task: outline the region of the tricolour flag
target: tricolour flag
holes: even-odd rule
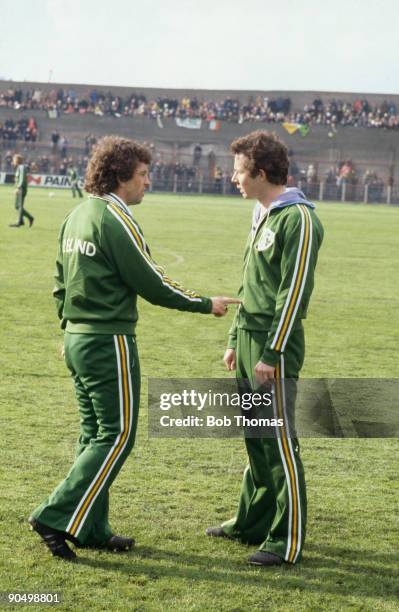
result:
[[[219,130],[221,126],[221,122],[218,120],[212,119],[209,123],[209,129],[215,131]]]

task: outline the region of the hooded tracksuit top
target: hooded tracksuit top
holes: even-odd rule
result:
[[[93,196],[77,207],[67,216],[60,231],[56,278],[54,293],[61,327],[72,333],[111,334],[134,334],[138,317],[137,308],[137,294],[154,304],[180,310],[205,313],[210,313],[212,306],[211,300],[183,287],[165,275],[164,271],[152,258],[141,229],[122,200],[113,194],[107,194],[101,197]]]
[[[243,277],[238,296],[242,301],[237,310],[229,335],[228,348],[236,348],[237,328],[255,331],[267,331],[268,335],[261,360],[274,367],[278,362],[291,332],[301,326],[301,319],[306,318],[307,309],[314,284],[314,271],[323,237],[323,228],[313,210],[316,206],[307,200],[303,193],[297,188],[287,188],[278,200],[274,201],[266,213],[259,202],[254,212],[253,226],[247,241],[244,257]]]

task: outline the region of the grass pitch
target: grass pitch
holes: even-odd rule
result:
[[[71,566],[53,559],[27,529],[26,519],[29,513],[64,476],[72,460],[78,429],[78,416],[71,382],[59,352],[62,340],[51,296],[58,226],[74,203],[69,192],[57,191],[53,198],[44,190],[30,190],[26,205],[36,218],[34,228],[11,229],[7,225],[15,220],[12,188],[0,189],[1,307],[1,412],[2,449],[0,502],[1,534],[1,591],[62,592],[63,603],[57,609],[70,610],[386,610],[398,610],[398,440],[302,440],[302,453],[307,476],[309,504],[308,537],[301,565],[266,570],[248,567],[245,559],[256,549],[236,543],[205,538],[204,529],[234,515],[246,459],[242,440],[161,440],[147,439],[146,386],[147,377],[228,377],[221,361],[232,312],[224,319],[174,312],[141,302],[138,335],[143,381],[143,398],[136,446],[111,490],[111,519],[116,532],[135,536],[138,545],[130,554],[117,556],[98,552],[79,551],[80,563]],[[398,236],[399,208],[331,203],[317,207],[327,232],[318,267],[315,289],[306,326],[307,350],[303,377],[398,377],[399,308],[398,277],[399,247]],[[243,249],[249,225],[252,205],[239,199],[216,197],[192,197],[150,194],[133,212],[143,228],[155,259],[166,267],[170,276],[207,295],[235,295],[240,279]]]

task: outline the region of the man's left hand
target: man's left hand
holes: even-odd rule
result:
[[[275,376],[275,367],[269,365],[259,360],[254,369],[255,375],[256,380],[261,384],[274,380]]]

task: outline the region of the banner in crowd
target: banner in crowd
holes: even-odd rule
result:
[[[199,118],[186,118],[182,119],[177,117],[175,120],[178,127],[182,127],[190,129],[201,129],[202,120]]]
[[[298,130],[301,135],[301,136],[305,136],[309,133],[310,129],[309,125],[304,124],[289,122],[283,122],[282,125],[285,130],[291,135],[297,132]]]
[[[71,189],[71,182],[68,176],[64,175],[36,174],[28,174],[28,187],[41,187],[59,189],[57,188]],[[0,175],[0,184],[14,184],[14,174],[1,172]],[[80,188],[83,188],[83,180],[79,178],[78,183]]]
[[[209,122],[209,129],[213,131],[216,131],[220,129],[221,125],[221,121],[213,119]]]

